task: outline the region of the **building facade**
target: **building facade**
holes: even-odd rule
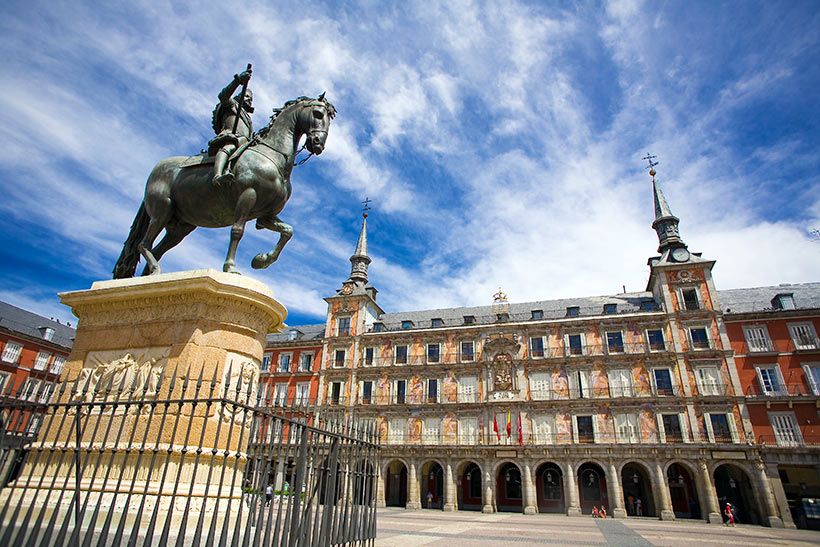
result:
[[[820,481],[816,448],[820,443],[820,346],[817,335],[820,324],[820,283],[813,283],[737,290],[721,291],[724,318],[744,392],[755,443],[766,448],[763,454],[766,465],[778,472],[792,519],[801,528],[820,529]]]
[[[309,407],[315,405],[318,398],[319,372],[323,348],[324,325],[309,325],[290,328],[282,333],[268,335],[261,368],[258,396],[261,403],[266,406],[287,407]]]
[[[0,425],[5,435],[4,446],[14,447],[16,442],[22,447],[34,439],[42,423],[44,407],[50,400],[58,383],[63,366],[73,344],[75,329],[56,320],[43,317],[0,301],[0,400],[23,399],[32,403],[32,412],[24,415],[24,419],[8,423],[0,416]],[[14,478],[19,462],[11,458],[5,458],[10,465],[0,470],[0,485]]]
[[[645,292],[552,301],[510,304],[500,290],[492,305],[386,314],[376,302],[376,290],[368,281],[366,214],[352,262],[351,275],[329,299],[319,384],[319,404],[341,408],[378,427],[383,446],[377,502],[381,505],[450,510],[557,512],[578,516],[603,505],[611,515],[701,519],[720,524],[730,503],[739,522],[794,527],[781,472],[755,428],[756,410],[750,409],[748,377],[739,373],[725,311],[711,274],[715,262],[689,250],[678,232],[678,223],[653,177],[655,216],[653,226],[659,238],[658,255],[649,259],[650,275]],[[816,447],[804,447],[806,461],[819,462]]]

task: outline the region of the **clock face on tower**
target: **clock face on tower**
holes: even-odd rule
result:
[[[674,261],[679,262],[685,262],[690,259],[690,254],[688,250],[679,246],[678,248],[673,249],[671,253],[671,257]]]

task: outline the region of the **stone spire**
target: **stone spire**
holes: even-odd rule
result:
[[[678,247],[686,248],[686,246],[680,236],[678,228],[679,223],[679,219],[673,215],[664,195],[655,178],[656,172],[654,168],[658,163],[651,160],[656,156],[646,156],[649,163],[649,173],[652,179],[652,184],[654,201],[655,217],[652,227],[657,233],[659,241],[659,245],[658,252],[664,253],[666,251]]]
[[[365,210],[363,213],[363,221],[355,252],[350,258],[351,266],[351,272],[349,280],[367,286],[368,280],[367,272],[368,266],[371,262],[371,258],[367,254],[367,220],[369,207],[365,206]]]

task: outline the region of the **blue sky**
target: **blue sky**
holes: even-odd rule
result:
[[[360,222],[360,202],[366,195],[375,201],[369,223],[372,282],[380,289],[379,302],[388,311],[486,304],[500,285],[514,301],[608,294],[645,288],[648,258],[656,251],[650,183],[641,159],[648,151],[660,157],[659,178],[690,249],[717,260],[715,276],[719,289],[820,280],[820,244],[810,233],[820,227],[820,128],[820,5],[816,2],[477,2],[452,0],[444,2],[308,2],[224,2],[224,7],[192,8],[176,2],[10,2],[0,23],[0,140],[5,161],[0,161],[0,299],[47,315],[71,319],[54,293],[89,287],[94,280],[109,278],[153,165],[163,157],[197,152],[210,139],[210,114],[219,91],[248,61],[254,64],[255,126],[262,127],[273,108],[296,96],[326,94],[338,109],[324,154],[293,171],[294,194],[281,216],[296,232],[277,263],[262,272],[250,269],[252,255],[272,247],[276,235],[249,229],[240,245],[238,265],[245,273],[267,282],[290,310],[289,324],[321,321],[328,297],[346,277]],[[197,231],[163,259],[164,271],[221,266],[228,239],[227,229]]]

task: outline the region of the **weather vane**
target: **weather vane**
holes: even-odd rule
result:
[[[649,173],[654,182],[654,177],[656,173],[654,167],[660,163],[654,160],[658,157],[655,155],[650,155],[649,153],[642,159],[647,161],[648,165]]]
[[[368,215],[368,211],[372,208],[368,205],[373,202],[368,198],[370,197],[366,197],[362,202],[363,206],[363,215],[366,219]]]

